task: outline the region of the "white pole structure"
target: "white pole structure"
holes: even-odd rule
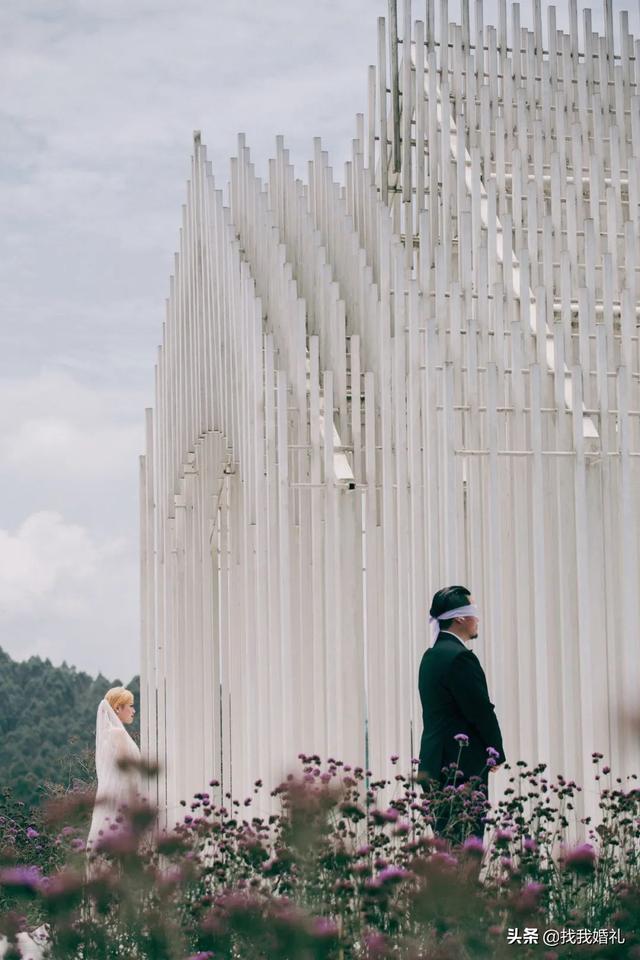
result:
[[[272,785],[292,767],[299,751],[337,758],[389,775],[392,753],[406,766],[418,752],[421,721],[416,681],[419,658],[430,641],[426,618],[432,592],[450,583],[468,584],[482,608],[479,646],[511,762],[524,758],[586,785],[577,816],[594,814],[591,751],[604,752],[618,776],[640,771],[640,740],[629,722],[640,685],[639,605],[640,581],[640,282],[640,49],[622,16],[619,52],[608,17],[604,39],[595,34],[587,10],[582,51],[574,6],[569,35],[557,30],[554,7],[548,9],[546,37],[540,3],[530,31],[501,3],[498,28],[484,24],[482,3],[476,1],[474,25],[464,2],[462,25],[448,24],[447,4],[427,0],[426,19],[413,21],[410,1],[389,0],[389,23],[378,21],[378,68],[369,67],[367,123],[361,115],[342,186],[317,139],[304,181],[297,178],[281,137],[265,183],[257,176],[243,135],[232,163],[229,205],[216,187],[199,133],[195,135],[193,163],[157,369],[155,409],[147,415],[147,452],[141,467],[144,749],[162,767],[157,798],[171,824],[179,804],[214,778],[241,800],[258,777]]]

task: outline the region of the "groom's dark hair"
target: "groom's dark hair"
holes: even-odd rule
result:
[[[470,594],[470,590],[463,586],[455,585],[440,590],[436,592],[433,598],[429,616],[436,618],[450,610],[454,610],[467,605]],[[454,622],[453,618],[449,620],[440,620],[440,630],[447,630]]]

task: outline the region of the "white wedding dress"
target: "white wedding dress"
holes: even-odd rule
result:
[[[122,809],[141,796],[141,779],[139,769],[140,751],[115,712],[104,699],[98,707],[96,730],[96,766],[98,786],[90,830],[87,842],[88,854],[104,834],[110,833],[112,824],[119,829],[116,819]],[[17,944],[22,960],[43,960],[47,957],[48,933],[45,925],[30,933],[22,932],[17,935]],[[6,955],[8,944],[6,938],[0,935],[0,960]],[[123,761],[132,763],[132,768],[124,770],[118,765]],[[89,875],[92,869],[88,866]]]
[[[136,800],[141,795],[141,780],[139,768],[140,750],[113,709],[106,700],[102,700],[98,708],[96,727],[96,768],[98,784],[92,820],[87,842],[87,851],[91,852],[101,838],[119,828],[116,819],[124,808]],[[124,762],[132,764],[128,769],[124,769],[119,765]]]
[[[48,937],[45,926],[43,926],[29,934],[23,931],[17,935],[17,945],[22,960],[43,960],[47,955],[45,951],[48,943]],[[0,958],[4,958],[8,950],[8,941],[4,936],[0,936]]]

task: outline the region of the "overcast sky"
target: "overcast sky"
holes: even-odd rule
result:
[[[153,368],[187,178],[193,129],[201,129],[219,183],[225,183],[238,132],[245,132],[259,167],[271,156],[276,135],[283,133],[302,177],[314,135],[321,136],[336,168],[348,157],[357,112],[366,110],[366,67],[376,59],[376,17],[387,10],[384,0],[5,0],[0,5],[0,143],[0,305],[0,645],[17,659],[36,654],[127,681],[138,669],[138,456],[143,448],[143,409],[152,403]],[[494,4],[485,4],[485,22],[492,22]],[[414,16],[423,15],[423,3],[414,3]],[[637,8],[634,4],[631,28],[637,28]],[[523,23],[527,21],[527,2],[521,4]]]

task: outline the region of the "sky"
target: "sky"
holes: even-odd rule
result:
[[[138,458],[143,449],[144,407],[153,404],[153,371],[189,169],[193,130],[200,129],[219,184],[225,186],[238,132],[245,132],[259,169],[265,169],[278,134],[283,134],[300,176],[318,135],[337,169],[348,159],[357,113],[366,110],[367,67],[376,57],[376,18],[387,11],[384,0],[22,0],[0,4],[0,335],[0,645],[18,660],[34,654],[127,682],[138,670]],[[495,22],[494,3],[485,3],[485,23]],[[522,22],[528,22],[528,2],[521,3]],[[423,15],[423,4],[414,2],[414,16]],[[458,3],[450,3],[451,16],[458,18]],[[635,5],[630,25],[637,30]]]

